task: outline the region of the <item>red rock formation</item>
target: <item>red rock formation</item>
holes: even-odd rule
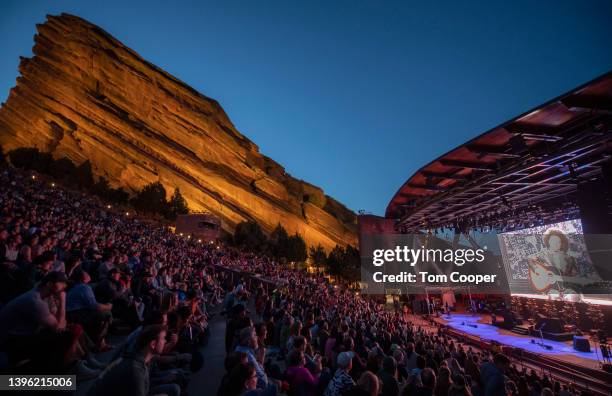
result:
[[[321,244],[328,249],[336,245],[356,244],[356,227],[355,214],[328,196],[320,188],[289,176],[278,163],[259,153],[257,145],[237,131],[220,105],[144,59],[100,28],[78,17],[63,14],[59,16],[49,16],[45,23],[37,26],[32,59],[22,58],[19,68],[21,74],[7,101],[0,109],[0,143],[6,151],[19,147],[35,147],[53,154],[55,158],[67,157],[77,164],[90,159],[95,176],[105,176],[114,187],[120,186],[133,191],[150,182],[160,181],[170,193],[178,186],[192,210],[207,210],[220,217],[224,228],[231,231],[238,222],[253,218],[269,233],[279,222],[291,233],[297,232],[303,235],[309,245]]]

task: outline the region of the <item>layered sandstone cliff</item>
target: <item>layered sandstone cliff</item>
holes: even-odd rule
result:
[[[63,14],[59,16],[49,16],[45,23],[37,26],[32,58],[22,58],[19,68],[21,74],[7,101],[0,109],[0,142],[5,152],[18,147],[35,147],[53,154],[55,158],[67,157],[77,164],[90,159],[95,176],[105,176],[114,187],[121,186],[132,192],[151,182],[160,181],[170,193],[178,186],[193,211],[209,211],[220,217],[224,228],[231,231],[238,222],[248,219],[256,220],[266,231],[270,231],[280,222],[290,233],[297,232],[303,235],[309,245],[321,244],[328,249],[336,245],[356,244],[356,227],[355,214],[325,194],[320,188],[292,177],[275,161],[259,153],[257,146],[237,130],[217,102],[201,94],[171,75],[151,64],[100,28],[78,17]]]

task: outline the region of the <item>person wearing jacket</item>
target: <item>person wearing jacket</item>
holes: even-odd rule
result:
[[[294,350],[289,353],[288,361],[288,367],[286,371],[286,379],[289,384],[289,390],[288,394],[291,396],[315,396],[319,381],[318,374],[314,375],[305,367],[306,361],[303,350]],[[315,358],[316,371],[320,372],[322,368],[320,355]]]

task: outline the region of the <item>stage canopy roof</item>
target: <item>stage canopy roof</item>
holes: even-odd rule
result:
[[[546,201],[557,199],[559,205],[571,205],[562,198],[576,191],[578,182],[601,176],[601,165],[612,157],[612,71],[594,80],[490,130],[424,166],[405,182],[391,200],[386,210],[386,217],[398,220],[396,228],[404,232],[450,226],[469,221],[472,227],[485,224],[504,210],[524,219],[526,211]]]

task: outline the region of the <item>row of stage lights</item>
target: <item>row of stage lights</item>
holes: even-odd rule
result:
[[[513,209],[504,211],[500,210],[478,216],[465,219],[460,219],[455,222],[435,225],[427,224],[422,224],[422,229],[427,231],[430,234],[442,234],[449,230],[454,230],[455,233],[470,232],[489,233],[493,231],[500,232],[505,232],[535,227],[579,218],[579,210],[576,204],[572,202],[567,202],[560,208],[554,210],[546,209],[537,205],[530,205],[526,208],[519,211]]]

